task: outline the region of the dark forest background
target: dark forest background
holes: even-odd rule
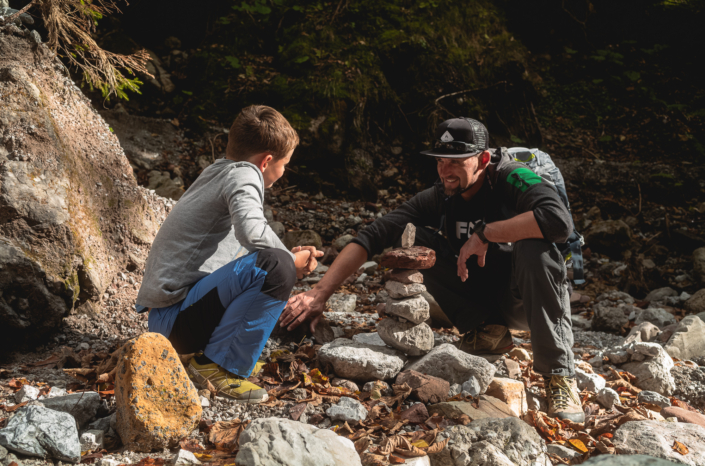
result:
[[[705,92],[701,70],[705,45],[703,1],[651,0],[495,0],[461,1],[439,0],[201,0],[136,0],[121,6],[123,13],[99,20],[97,42],[107,50],[127,54],[146,47],[155,60],[150,66],[155,79],[142,78],[141,94],[128,93],[129,100],[106,99],[98,92],[84,88],[98,108],[117,108],[131,114],[167,118],[198,140],[207,134],[214,153],[222,154],[228,137],[219,137],[242,107],[254,103],[268,104],[282,111],[300,132],[303,141],[285,181],[316,192],[351,192],[373,201],[379,188],[389,185],[413,191],[433,181],[435,173],[418,153],[430,144],[434,126],[446,118],[469,115],[486,123],[495,145],[540,147],[556,157],[615,160],[638,164],[659,162],[701,164],[705,158]],[[189,167],[161,167],[186,173]],[[26,1],[10,1],[12,6],[21,7]]]

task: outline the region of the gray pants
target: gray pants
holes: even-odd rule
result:
[[[428,247],[436,251],[437,258],[435,266],[422,272],[426,289],[436,300],[450,321],[462,332],[467,332],[482,324],[501,324],[517,330],[530,330],[534,360],[534,371],[542,375],[574,376],[573,339],[569,298],[569,284],[564,259],[556,247],[548,241],[537,239],[528,239],[515,242],[512,253],[489,248],[484,269],[478,266],[476,256],[471,256],[467,263],[469,278],[463,283],[457,275],[457,258],[446,239],[425,228],[417,228],[416,245]]]

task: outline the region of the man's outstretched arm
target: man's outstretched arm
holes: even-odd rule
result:
[[[291,297],[279,319],[279,325],[290,330],[294,329],[307,319],[311,319],[310,328],[312,334],[321,317],[328,299],[344,280],[359,269],[367,259],[368,253],[366,249],[358,244],[351,243],[345,247],[334,261],[319,283],[311,290]]]

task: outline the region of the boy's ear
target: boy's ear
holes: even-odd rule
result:
[[[272,161],[273,157],[271,153],[262,153],[254,157],[253,163],[258,166],[262,173],[268,168],[268,164]]]

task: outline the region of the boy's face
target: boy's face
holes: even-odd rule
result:
[[[276,160],[272,160],[267,163],[263,171],[263,176],[265,188],[271,188],[274,183],[281,178],[285,171],[286,166],[290,161],[293,153],[293,149],[284,157],[280,159]]]

